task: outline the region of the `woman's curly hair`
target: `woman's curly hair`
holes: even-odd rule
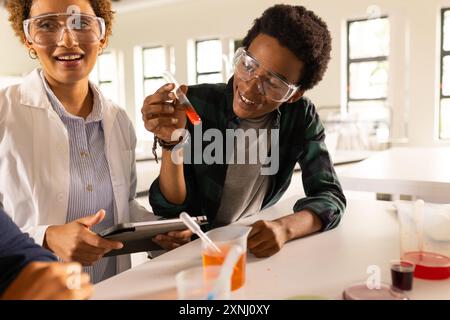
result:
[[[15,33],[20,39],[24,43],[25,35],[23,29],[23,21],[30,17],[30,11],[32,6],[33,0],[7,0],[6,5],[7,9],[9,13],[9,20]],[[96,15],[97,16],[103,18],[105,21],[106,29],[105,38],[107,43],[108,38],[112,35],[112,25],[114,18],[114,12],[112,11],[111,0],[89,0],[90,3]]]
[[[292,51],[298,59],[304,63],[304,70],[301,75],[300,84],[304,90],[308,90],[312,88],[321,81],[327,68],[330,59],[331,47],[331,36],[329,31],[325,22],[313,12],[308,10],[302,6],[295,6],[280,4],[271,7],[264,11],[263,15],[255,20],[254,24],[247,34],[243,41],[244,47],[248,49],[252,41],[261,33],[271,36],[277,39],[281,45]]]

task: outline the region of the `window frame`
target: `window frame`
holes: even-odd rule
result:
[[[153,156],[151,151],[154,140],[154,134],[146,130],[142,120],[141,108],[146,96],[145,85],[146,81],[162,79],[165,84],[163,76],[160,77],[151,75],[149,78],[145,73],[145,50],[154,49],[162,49],[165,59],[165,63],[164,70],[169,70],[174,73],[175,67],[175,59],[174,48],[170,44],[157,42],[155,43],[142,43],[134,47],[134,83],[136,84],[134,90],[134,101],[135,105],[134,112],[134,126],[137,140],[136,153],[136,157],[137,161],[142,161],[153,160]],[[161,158],[161,147],[156,150],[158,158]],[[154,94],[152,92],[147,94]]]
[[[445,13],[450,11],[450,7],[445,7],[441,9],[440,34],[440,70],[439,93],[439,97],[438,120],[438,136],[439,140],[450,141],[450,137],[448,138],[443,137],[442,132],[443,134],[442,119],[441,120],[442,113],[442,106],[443,100],[450,100],[450,95],[444,95],[443,91],[444,77],[444,58],[450,55],[450,51],[444,50],[444,33]]]
[[[240,38],[238,39],[234,39],[232,40],[233,46],[233,55],[236,52],[239,47],[243,47],[243,42],[244,38]]]
[[[120,73],[119,56],[116,50],[111,49],[109,50],[105,50],[98,58],[96,64],[91,72],[95,72],[96,76],[95,77],[95,81],[93,81],[101,91],[103,84],[112,85],[116,91],[116,97],[114,98],[118,100],[116,102],[113,98],[114,103],[123,104],[121,87],[121,78],[119,74]],[[101,73],[100,63],[99,60],[106,55],[111,55],[112,60],[114,61],[114,65],[116,76],[109,80],[102,80],[100,75]],[[111,99],[113,97],[107,97]],[[93,80],[90,78],[91,82]]]
[[[104,84],[113,84],[114,82],[114,80],[101,80],[100,73],[100,63],[97,68],[98,82],[99,87],[100,87]],[[111,55],[114,60],[115,60],[115,56],[114,52],[110,51],[109,51],[102,53],[102,55],[100,56],[107,55]]]
[[[223,64],[221,70],[217,71],[205,72],[198,72],[198,63],[197,65],[198,59],[198,44],[204,42],[213,41],[217,41],[221,44],[222,50],[222,55],[223,53],[223,46],[222,42],[220,38],[207,38],[209,39],[195,40],[194,48],[195,52],[195,83],[199,85],[199,77],[201,76],[205,76],[219,74],[222,78],[224,77],[223,72]]]
[[[375,98],[351,98],[350,73],[350,67],[353,63],[376,62],[389,62],[389,55],[372,57],[364,58],[350,58],[350,28],[351,24],[357,22],[361,22],[379,19],[389,19],[388,15],[382,15],[382,16],[371,18],[352,19],[346,21],[346,44],[347,48],[346,61],[346,93],[347,97],[346,110],[348,113],[349,109],[349,104],[353,102],[370,102],[381,101],[386,103],[388,99],[388,93],[385,97]]]
[[[155,76],[147,77],[145,74],[145,52],[146,50],[159,49],[163,49],[165,58],[167,59],[167,47],[163,45],[158,45],[154,46],[143,46],[141,47],[141,51],[142,67],[141,65],[142,71],[142,85],[143,91],[142,89],[143,95],[144,100],[146,96],[145,89],[145,85],[146,81],[151,80],[164,80],[164,78],[162,75],[158,77],[159,76]],[[167,60],[166,62],[166,67],[167,65]]]

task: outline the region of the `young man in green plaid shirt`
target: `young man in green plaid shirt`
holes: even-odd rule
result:
[[[151,185],[149,199],[155,214],[167,217],[177,217],[183,210],[192,215],[207,215],[213,227],[225,225],[258,212],[276,203],[289,186],[296,162],[301,166],[303,185],[306,196],[295,203],[292,213],[273,221],[258,221],[254,223],[248,238],[248,248],[258,257],[270,256],[279,251],[287,241],[336,227],[347,204],[324,142],[324,128],[311,101],[302,96],[306,91],[311,89],[322,79],[330,59],[331,37],[325,23],[312,12],[300,6],[276,5],[267,10],[257,19],[243,41],[243,48],[237,50],[234,60],[234,75],[227,84],[205,84],[182,88],[202,120],[201,126],[195,126],[187,121],[185,109],[180,105],[172,91],[175,85],[167,84],[145,100],[142,112],[146,128],[155,134],[157,140],[163,148],[160,176]],[[175,248],[190,240],[191,233],[187,230],[158,236],[153,240],[168,249]],[[189,133],[189,142],[175,139],[174,132],[185,127]],[[252,149],[252,142],[264,151],[257,162],[248,160],[256,149]],[[238,160],[240,151],[244,152],[245,162]],[[238,132],[233,138],[229,144],[230,132]]]

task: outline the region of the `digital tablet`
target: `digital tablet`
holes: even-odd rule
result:
[[[180,219],[165,219],[167,220],[162,220],[143,222],[118,224],[99,233],[99,236],[109,240],[119,241],[123,243],[124,247],[119,250],[112,250],[104,256],[114,256],[139,252],[143,252],[155,250],[163,250],[160,246],[152,241],[153,237],[159,234],[163,234],[172,231],[178,231],[187,229],[186,225]],[[192,217],[200,226],[207,224],[207,217],[205,216]]]

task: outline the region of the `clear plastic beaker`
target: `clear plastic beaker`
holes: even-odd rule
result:
[[[200,266],[181,271],[176,276],[176,282],[178,295],[178,299],[183,300],[205,300],[209,298],[209,295],[217,281],[221,270],[221,266],[212,266],[204,267]],[[214,298],[218,300],[225,300],[230,299],[230,281],[222,282]]]
[[[204,243],[202,243],[202,250],[203,266],[206,267],[214,265],[222,265],[227,255],[228,251],[232,245],[240,246],[244,253],[242,254],[234,268],[231,283],[231,290],[236,290],[240,288],[245,284],[246,274],[246,263],[247,241],[247,237],[251,229],[250,227],[238,225],[232,225],[219,228],[207,232],[208,237],[218,246],[222,253],[219,253]]]
[[[400,230],[400,255],[401,259],[413,262],[415,265],[414,276],[418,278],[436,280],[450,278],[450,205],[445,205],[425,203],[419,206],[413,202],[401,201],[396,201],[395,206],[397,207]]]

